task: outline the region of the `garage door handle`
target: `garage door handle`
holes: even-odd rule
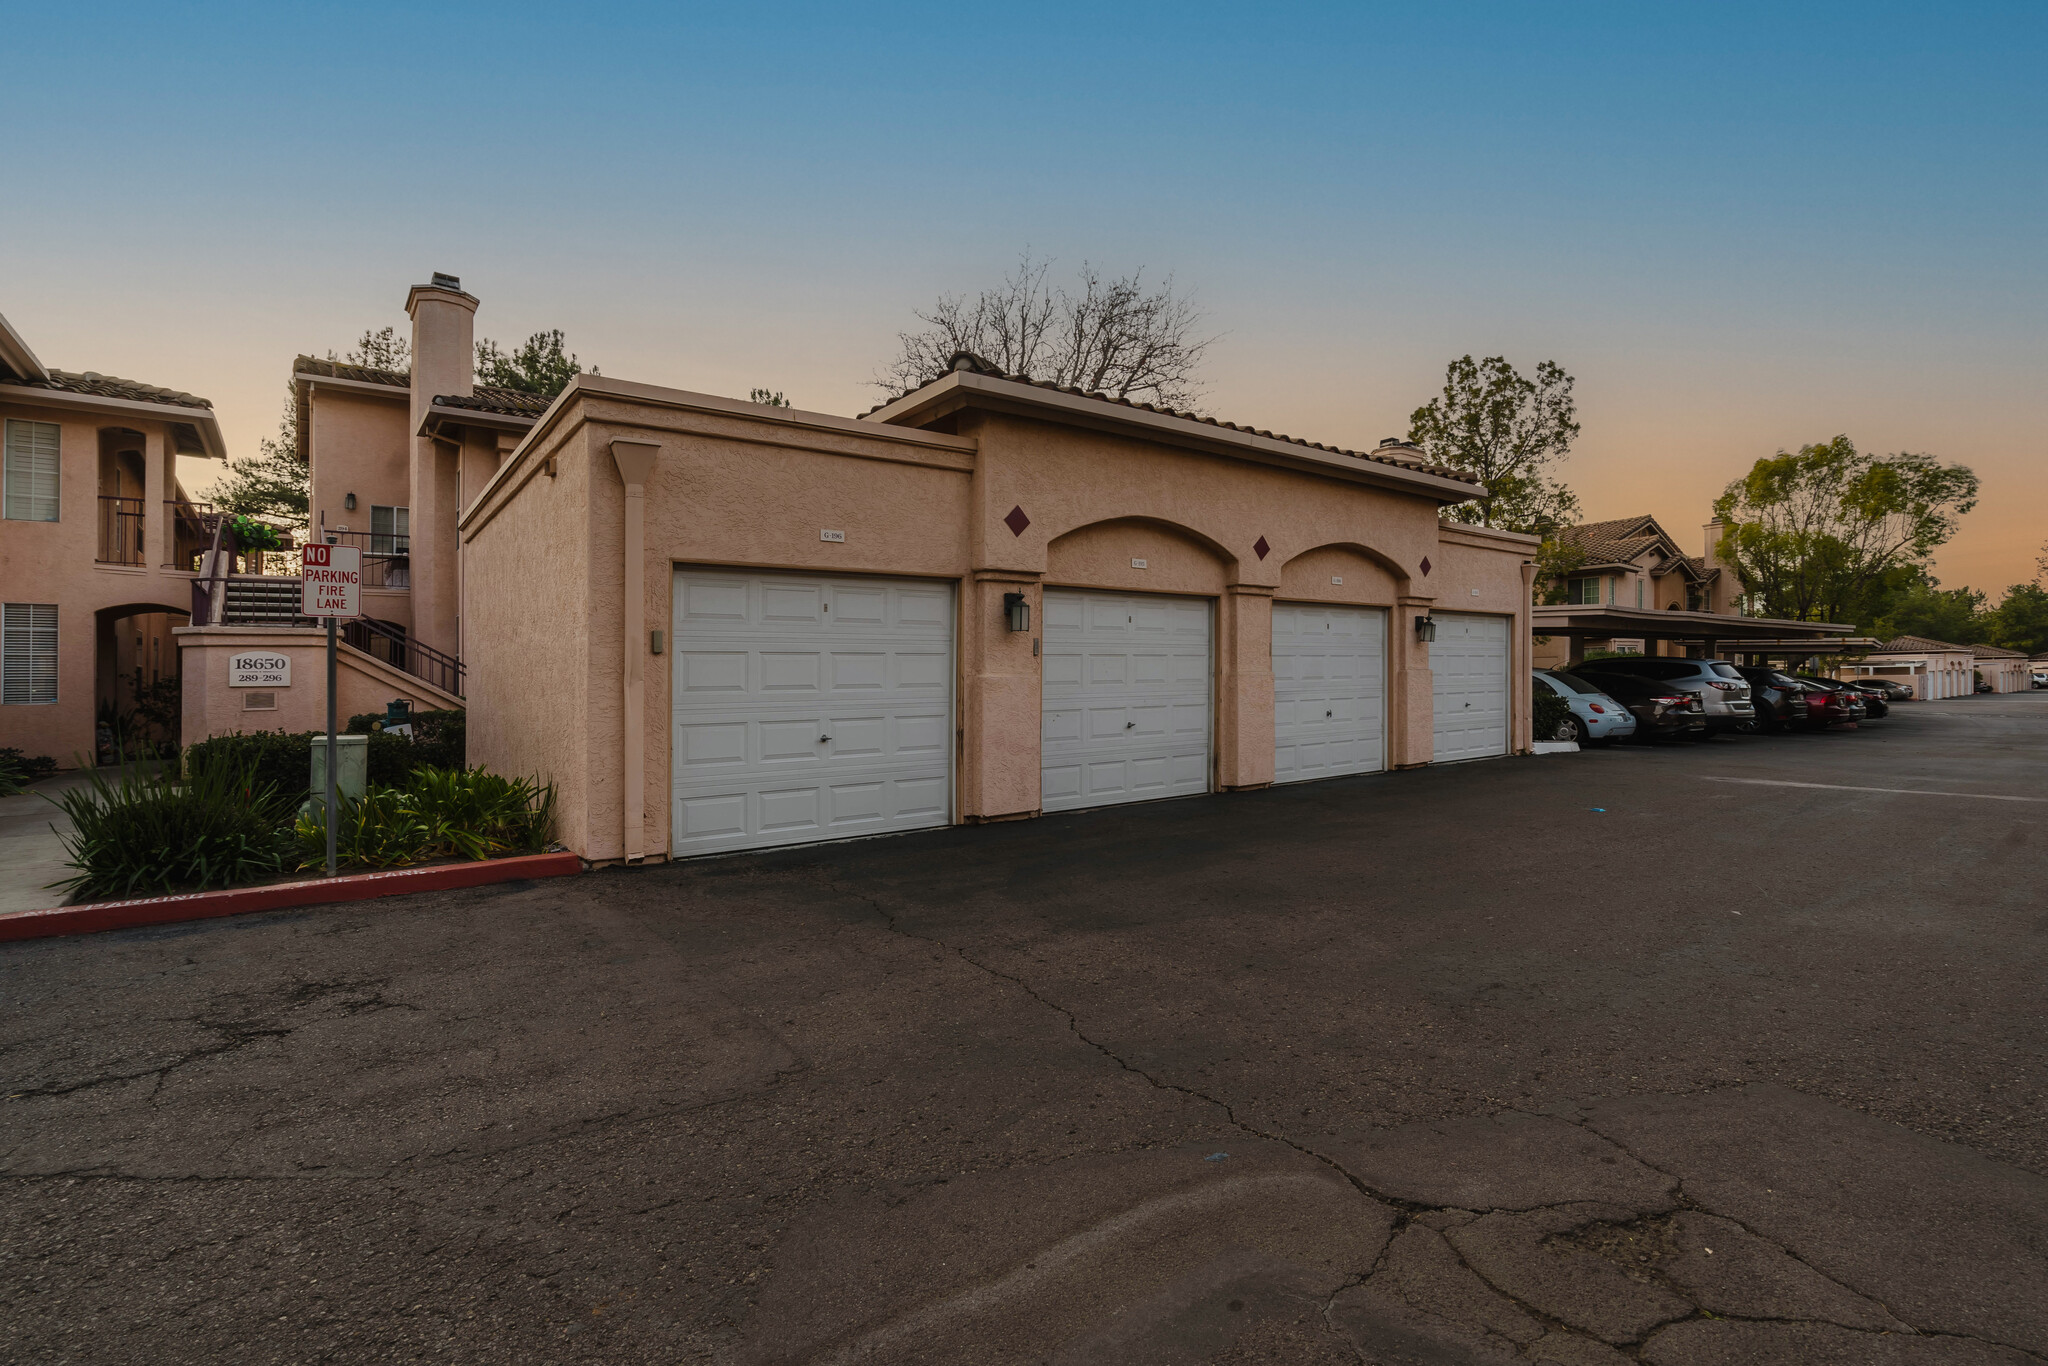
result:
[[[821,735],[820,740],[821,743],[828,742],[833,738],[829,735]]]
[[[1132,721],[1127,721],[1126,726],[1127,729],[1134,728],[1136,722]]]
[[[1333,716],[1333,711],[1326,710],[1326,718],[1329,718]]]

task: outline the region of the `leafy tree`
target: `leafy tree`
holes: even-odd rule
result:
[[[1989,632],[1984,612],[1985,594],[1967,587],[1942,589],[1935,580],[1921,574],[1886,602],[1880,615],[1858,619],[1874,623],[1871,633],[1882,639],[1903,634],[1962,644],[1983,642]]]
[[[392,326],[387,326],[376,330],[366,330],[356,345],[345,358],[336,356],[330,349],[326,358],[331,361],[341,360],[348,364],[409,374],[411,366],[411,348],[409,339],[397,334]]]
[[[1045,283],[1050,262],[1035,261],[1027,251],[1001,284],[974,295],[943,294],[932,311],[914,314],[927,328],[899,334],[898,353],[873,382],[891,395],[905,393],[937,378],[960,352],[970,352],[1008,374],[1171,408],[1192,408],[1203,391],[1196,372],[1215,338],[1198,335],[1204,317],[1189,295],[1176,291],[1172,277],[1148,288],[1140,271],[1111,280],[1084,262],[1074,291]]]
[[[2048,654],[2048,589],[2036,582],[2010,586],[1998,607],[1987,614],[1986,622],[1990,643],[2011,649],[2024,651],[2031,655]]]
[[[476,342],[476,383],[512,389],[551,398],[560,393],[583,368],[575,355],[564,351],[564,333],[558,328],[534,333],[522,344],[510,352],[501,349],[495,341],[487,338]],[[592,366],[592,375],[599,372]]]
[[[1546,476],[1548,468],[1566,455],[1580,431],[1572,395],[1573,378],[1552,361],[1539,362],[1534,380],[1523,377],[1503,356],[1476,361],[1468,354],[1448,364],[1443,394],[1412,413],[1409,440],[1420,446],[1435,463],[1467,471],[1486,491],[1478,498],[1442,509],[1444,519],[1521,531],[1574,523],[1580,514],[1576,497],[1565,485]]]
[[[1904,453],[1883,456],[1859,451],[1847,436],[1758,460],[1749,473],[1730,483],[1715,505],[1716,514],[1730,523],[1718,550],[1723,561],[1733,566],[1747,593],[1758,595],[1765,615],[1801,620],[1868,621],[1874,595],[1898,572],[1923,568],[1934,551],[1952,537],[1962,516],[1975,506],[1979,480],[1965,465],[1945,465],[1931,455]]]
[[[781,391],[772,391],[765,388],[756,387],[750,391],[750,402],[773,407],[791,407]]]

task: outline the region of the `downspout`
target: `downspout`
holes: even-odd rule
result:
[[[645,487],[660,451],[659,443],[621,439],[610,442],[612,455],[625,487],[622,620],[623,778],[623,849],[626,863],[640,862],[645,852],[645,653]]]

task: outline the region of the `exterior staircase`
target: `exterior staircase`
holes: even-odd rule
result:
[[[235,575],[225,580],[221,624],[292,627],[305,623],[299,615],[301,601],[301,586],[298,577],[249,576]]]

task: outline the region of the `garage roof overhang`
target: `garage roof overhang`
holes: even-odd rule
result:
[[[1812,647],[1816,642],[1837,642],[1847,638],[1854,629],[1851,625],[1750,617],[1698,611],[1660,610],[1594,605],[1536,606],[1531,613],[1534,634],[1589,639],[1632,638],[1659,640],[1712,640],[1742,643],[1745,647],[1782,646]]]
[[[1206,422],[1199,419],[956,368],[917,390],[862,417],[862,422],[916,428],[963,409],[974,408],[1113,433],[1223,456],[1290,468],[1430,497],[1441,505],[1467,501],[1485,491],[1480,486],[1420,469]]]

